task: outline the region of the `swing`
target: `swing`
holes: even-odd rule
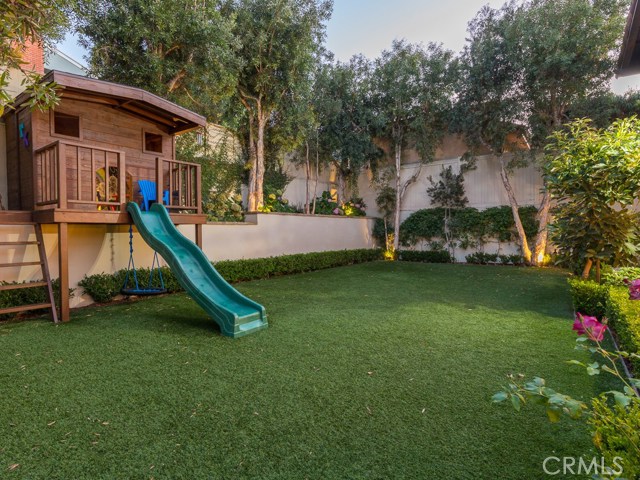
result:
[[[146,296],[162,294],[167,292],[164,283],[160,266],[157,252],[154,252],[154,257],[150,271],[149,280],[146,287],[142,287],[139,285],[133,257],[133,225],[130,225],[129,232],[130,257],[127,272],[123,286],[121,290],[121,294],[127,296]],[[155,271],[157,271],[160,282],[160,287],[156,287],[152,286]],[[133,284],[130,288],[128,284],[131,273],[133,274]]]

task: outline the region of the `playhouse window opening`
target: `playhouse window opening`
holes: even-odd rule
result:
[[[69,137],[80,138],[80,120],[79,116],[76,116],[58,112],[54,112],[54,132],[59,135],[63,135]]]
[[[144,150],[150,152],[158,153],[162,153],[163,137],[162,135],[148,132],[144,132]]]

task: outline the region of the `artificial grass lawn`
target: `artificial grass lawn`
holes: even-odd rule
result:
[[[39,320],[0,325],[2,405],[0,412],[0,478],[130,478],[389,479],[394,478],[507,479],[544,478],[542,462],[545,457],[592,455],[592,445],[584,424],[565,420],[552,426],[535,405],[518,414],[505,405],[492,405],[489,401],[509,371],[543,376],[560,391],[585,400],[598,391],[597,381],[563,361],[586,356],[574,350],[570,303],[564,275],[558,271],[513,268],[377,262],[237,285],[241,291],[267,307],[270,329],[236,340],[219,336],[212,321],[184,294],[75,311],[71,323],[58,326]]]

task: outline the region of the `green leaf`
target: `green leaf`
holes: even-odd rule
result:
[[[588,366],[587,367],[587,371],[588,375],[592,376],[601,374],[600,373],[600,366],[598,362],[594,362],[594,363]]]
[[[552,423],[556,423],[560,420],[561,416],[561,412],[559,410],[552,408],[548,408],[547,407],[546,412],[548,418]]]
[[[617,405],[618,405],[623,408],[625,408],[631,403],[632,399],[633,398],[621,392],[617,391],[611,391],[606,393],[612,394]]]
[[[512,395],[511,398],[511,402],[513,407],[516,411],[520,411],[521,409],[521,402],[520,398],[516,395]]]
[[[577,360],[570,360],[565,363],[567,363],[571,365],[576,365],[581,366],[586,368],[587,367],[584,363]]]
[[[505,401],[509,396],[508,392],[500,391],[493,395],[492,400],[493,403],[499,403]]]

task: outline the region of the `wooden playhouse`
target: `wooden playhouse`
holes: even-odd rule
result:
[[[202,224],[207,221],[201,210],[201,173],[199,164],[180,161],[175,158],[175,136],[206,125],[205,118],[166,100],[140,89],[51,70],[42,82],[54,82],[61,87],[59,104],[48,112],[41,112],[23,106],[29,95],[26,91],[16,98],[13,109],[5,113],[7,156],[8,211],[0,211],[0,224],[34,224],[37,232],[40,224],[57,224],[59,272],[62,293],[68,291],[69,279],[68,224],[127,224],[131,221],[124,205],[131,200],[142,204],[145,193],[141,187],[151,185],[156,198],[163,199],[174,223],[196,225],[196,243],[201,246]],[[59,303],[61,320],[69,319],[69,298],[62,294]]]

